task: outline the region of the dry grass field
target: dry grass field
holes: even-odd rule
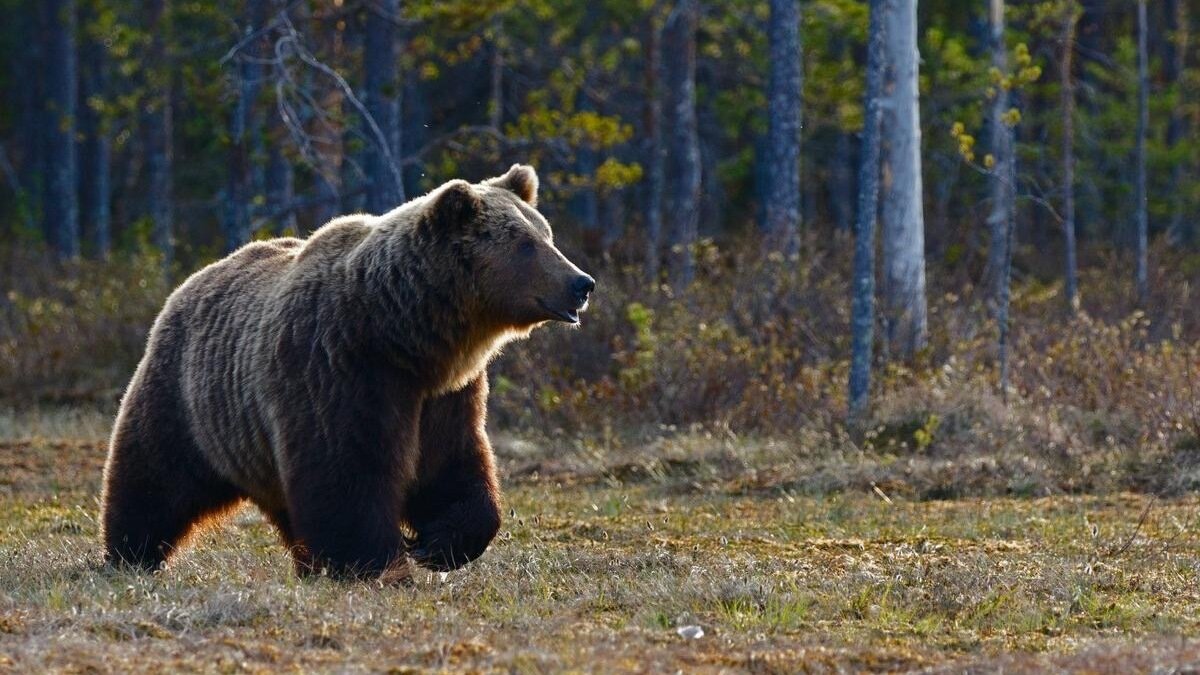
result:
[[[550,443],[499,439],[509,513],[501,538],[480,562],[448,576],[421,574],[411,588],[295,578],[271,528],[250,508],[203,534],[166,570],[150,577],[98,566],[97,500],[108,417],[87,407],[0,412],[0,670],[16,672],[508,671],[785,672],[1063,670],[1095,671],[1200,669],[1200,498],[1159,499],[1132,494],[920,501],[883,490],[849,488],[835,493],[798,492],[772,476],[769,460],[754,456],[755,471],[739,472],[715,465],[739,461],[736,449],[704,462],[673,462],[669,446],[647,450],[641,460],[602,463],[581,450],[553,449]]]

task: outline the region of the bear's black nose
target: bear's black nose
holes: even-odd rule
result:
[[[572,285],[572,289],[575,295],[581,303],[587,300],[589,295],[595,289],[595,280],[590,276],[585,274],[576,278]]]

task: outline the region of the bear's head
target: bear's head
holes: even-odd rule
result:
[[[585,309],[596,282],[564,256],[554,244],[552,231],[545,217],[536,209],[539,179],[531,167],[517,164],[504,175],[475,184],[453,179],[429,195],[427,227],[433,228],[436,236],[450,243],[455,255],[465,259],[455,263],[469,270],[471,293],[479,311],[494,325],[521,331],[547,321],[560,321],[575,325],[579,323],[579,313]]]

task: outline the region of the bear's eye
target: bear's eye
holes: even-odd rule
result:
[[[536,248],[534,242],[529,239],[525,239],[518,245],[518,252],[520,255],[528,257],[534,255]]]

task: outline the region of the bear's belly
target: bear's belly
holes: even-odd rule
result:
[[[276,464],[269,419],[259,392],[263,384],[254,323],[249,311],[237,316],[213,316],[213,329],[208,335],[196,335],[184,356],[188,366],[183,373],[183,392],[193,437],[212,467],[223,477],[258,503],[281,501],[280,475]]]
[[[212,391],[195,399],[190,406],[195,438],[204,454],[217,472],[259,504],[282,502],[282,490],[270,434],[265,421],[245,391],[234,382],[226,386],[214,386]]]

